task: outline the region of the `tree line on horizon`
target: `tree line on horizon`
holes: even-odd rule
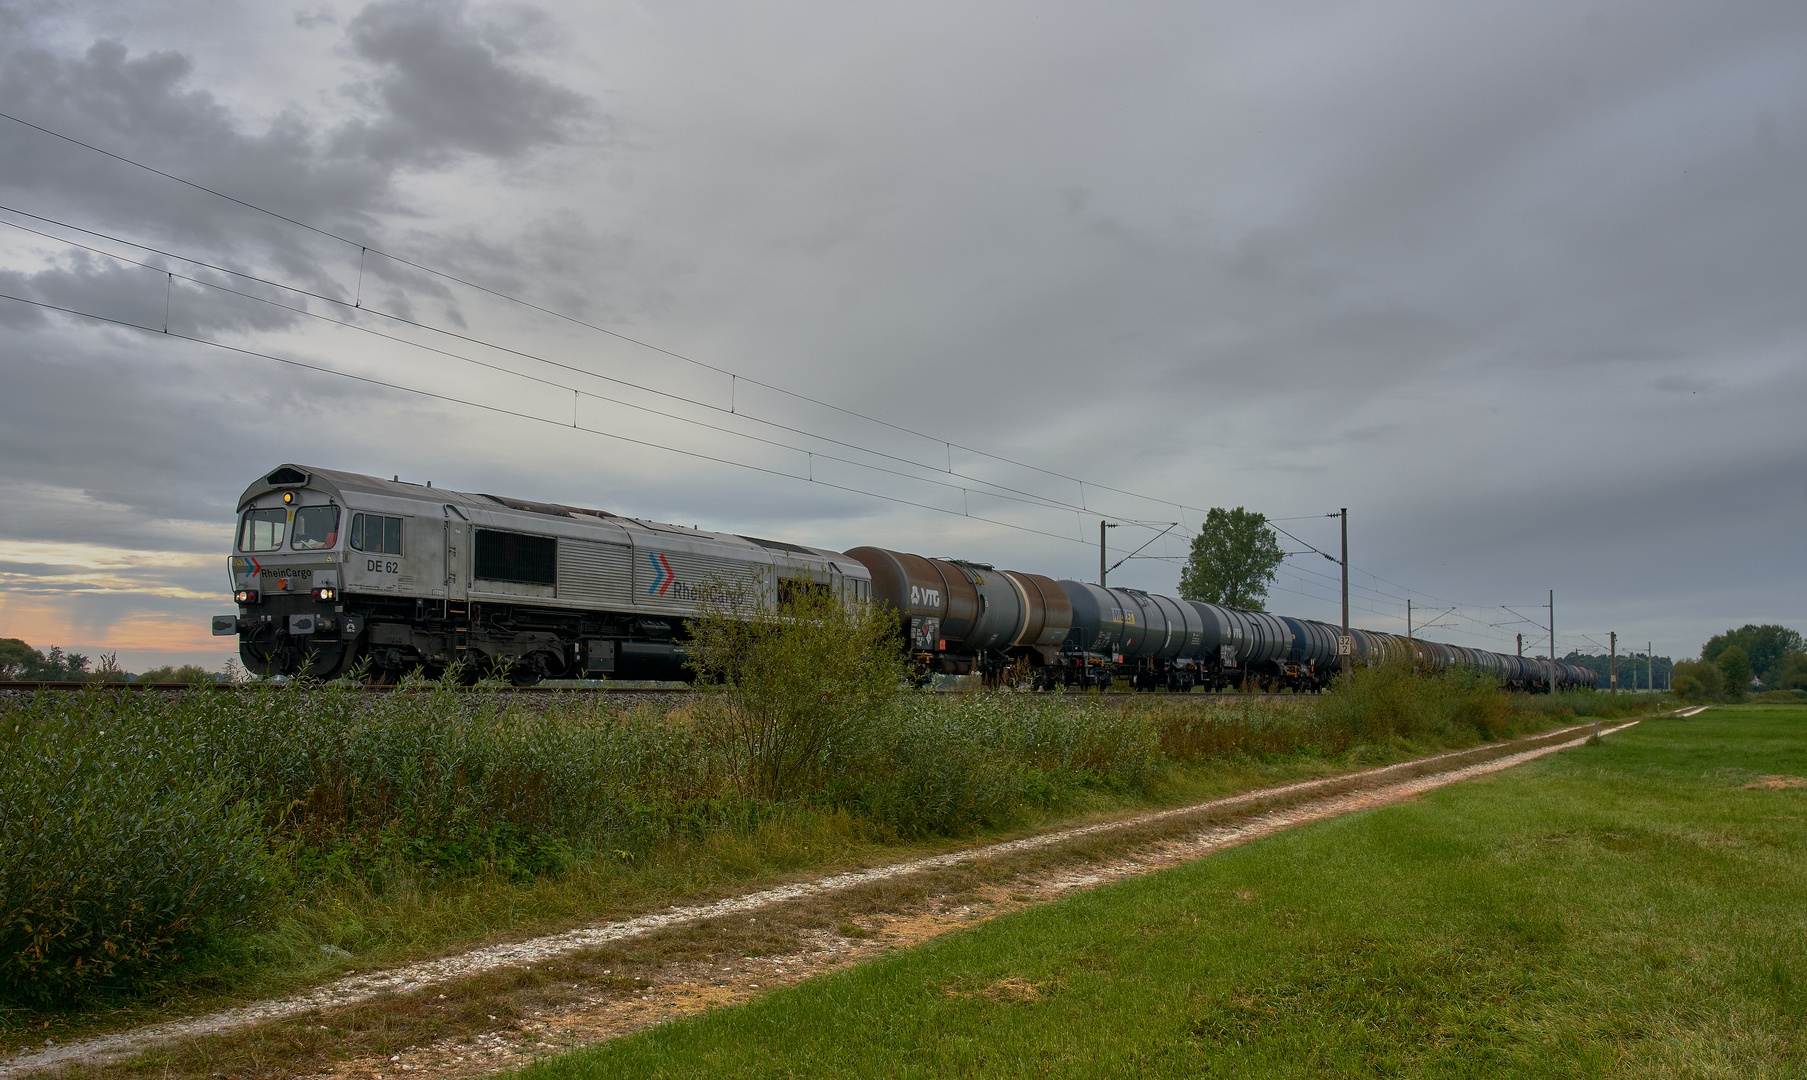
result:
[[[1677,695],[1688,701],[1740,700],[1755,691],[1807,692],[1807,646],[1800,632],[1777,624],[1750,624],[1713,636],[1702,648],[1700,659],[1677,663],[1672,680]]]
[[[117,667],[116,654],[104,654],[97,662],[82,653],[67,653],[59,646],[53,646],[46,653],[17,638],[0,638],[0,679],[87,682],[141,682],[146,683],[231,681],[230,672],[211,672],[195,664],[176,666],[168,665],[135,674]]]

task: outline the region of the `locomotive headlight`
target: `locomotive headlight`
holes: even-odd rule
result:
[[[236,602],[240,604],[257,604],[260,600],[260,594],[258,590],[252,589],[242,589],[235,592],[234,597]]]
[[[331,602],[337,600],[337,590],[333,587],[324,587],[313,589],[312,594],[314,600],[324,602]]]
[[[295,493],[291,491],[283,493],[282,500],[285,505],[294,503]]]

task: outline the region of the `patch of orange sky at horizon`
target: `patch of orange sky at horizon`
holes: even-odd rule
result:
[[[235,653],[236,648],[212,637],[209,623],[200,617],[188,618],[148,612],[126,613],[103,629],[77,625],[60,605],[19,600],[0,596],[0,637],[18,638],[43,651],[58,645],[68,652],[77,652],[92,656],[97,652],[212,654]]]

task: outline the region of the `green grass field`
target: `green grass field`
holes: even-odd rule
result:
[[[1254,1076],[1799,1076],[1807,1065],[1807,787],[1748,787],[1766,776],[1807,776],[1807,708],[1754,705],[1716,708],[1692,720],[1653,719],[1605,740],[1411,802],[1309,826],[1185,866],[993,921],[926,947],[732,1008],[537,1065],[525,1077],[1093,1075]]]

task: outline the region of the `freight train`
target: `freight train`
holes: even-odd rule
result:
[[[686,624],[708,604],[749,603],[770,609],[791,589],[827,589],[854,602],[882,603],[897,613],[900,642],[919,676],[976,674],[1042,689],[1107,687],[1122,679],[1137,689],[1183,691],[1249,685],[1303,691],[1324,689],[1340,666],[1340,630],[1325,623],[996,568],[972,561],[930,558],[870,546],[841,551],[631,518],[599,510],[470,492],[285,463],[244,490],[229,573],[238,613],[213,617],[213,634],[237,637],[242,662],[252,674],[335,678],[357,669],[382,680],[416,668],[428,673],[501,671],[523,686],[548,678],[686,679]],[[1593,686],[1594,673],[1582,667],[1352,629],[1346,646],[1354,664],[1402,655],[1427,668],[1473,667],[1521,691]]]

